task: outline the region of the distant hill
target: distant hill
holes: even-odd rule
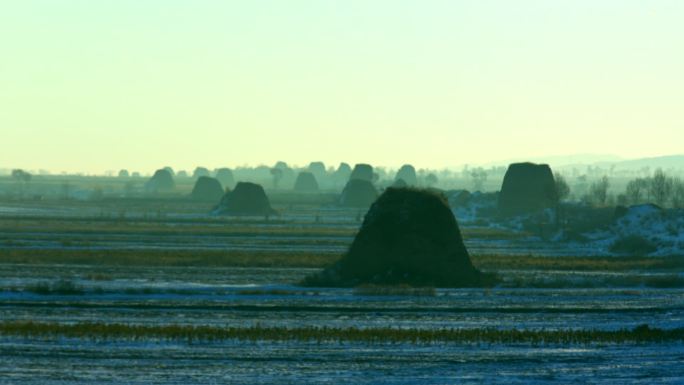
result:
[[[616,167],[621,168],[634,169],[638,169],[646,167],[653,169],[661,168],[665,170],[670,169],[684,169],[684,155],[671,155],[665,156],[644,158],[621,161],[616,163]]]
[[[505,166],[511,163],[530,161],[529,162],[549,164],[553,169],[567,169],[575,167],[598,166],[602,168],[607,168],[613,166],[617,169],[631,169],[638,170],[647,167],[653,170],[660,168],[664,170],[684,170],[684,155],[671,155],[654,157],[631,159],[625,159],[614,155],[606,154],[576,154],[574,155],[567,155],[511,159],[489,163],[484,167],[501,166]]]
[[[523,162],[543,163],[551,165],[553,167],[561,167],[581,165],[590,165],[600,163],[615,163],[624,161],[624,158],[609,154],[574,154],[570,155],[560,155],[539,157],[517,158],[492,162],[486,165],[486,167],[497,166],[506,166],[512,163]]]

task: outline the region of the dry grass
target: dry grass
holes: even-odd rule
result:
[[[305,327],[295,328],[258,326],[242,328],[225,328],[206,326],[166,325],[161,326],[97,323],[79,323],[71,324],[49,323],[39,323],[28,321],[0,321],[0,335],[28,338],[73,338],[102,341],[123,340],[165,340],[172,341],[205,342],[230,340],[251,341],[292,341],[315,342],[342,341],[368,343],[410,343],[414,344],[447,343],[542,344],[579,345],[602,343],[622,344],[641,343],[671,343],[684,341],[684,328],[680,328],[668,330],[651,328],[647,325],[641,325],[632,329],[623,329],[611,331],[603,330],[568,329],[558,330],[522,330],[514,329],[504,330],[488,328],[464,329],[435,329],[431,330],[384,328],[354,328]]]

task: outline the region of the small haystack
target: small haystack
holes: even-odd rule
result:
[[[295,181],[294,190],[298,192],[316,192],[319,190],[319,186],[315,177],[313,173],[304,171],[299,173]]]
[[[349,207],[356,207],[365,208],[370,206],[376,199],[378,195],[378,192],[370,181],[358,179],[350,179],[347,183],[342,193],[340,201],[341,205]]]
[[[191,193],[191,199],[204,202],[218,202],[224,194],[223,188],[217,179],[205,176],[200,176],[197,180]]]
[[[225,194],[214,211],[215,214],[224,215],[266,216],[278,214],[275,210],[271,208],[269,200],[262,186],[258,184],[247,182],[239,182],[233,190]]]
[[[407,164],[402,166],[399,170],[396,175],[395,180],[402,180],[409,186],[416,186],[418,183],[415,169],[411,164]]]
[[[373,167],[368,164],[356,164],[350,176],[350,180],[354,179],[365,180],[370,182],[373,181]]]
[[[154,193],[169,192],[175,189],[175,183],[170,171],[166,169],[158,169],[154,174],[151,179],[146,182],[145,187],[146,191]]]
[[[232,188],[235,182],[234,181],[234,176],[232,170],[228,168],[220,168],[216,170],[215,178],[225,187],[228,188]]]

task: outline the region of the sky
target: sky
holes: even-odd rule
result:
[[[168,165],[177,169],[268,164],[281,160],[300,166],[319,160],[333,166],[342,161],[395,167],[408,162],[422,168],[438,168],[508,159],[586,153],[632,158],[684,153],[684,1],[578,0],[567,1],[421,0],[271,0],[217,1],[207,0],[17,0],[0,2],[0,167],[95,173],[124,168],[146,172]]]

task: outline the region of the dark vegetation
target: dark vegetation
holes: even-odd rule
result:
[[[646,255],[656,251],[657,247],[652,242],[640,235],[633,234],[619,238],[612,243],[609,249],[611,252],[632,255]]]
[[[652,328],[644,324],[631,329],[603,330],[564,329],[556,330],[521,330],[513,329],[503,330],[491,328],[422,330],[421,329],[375,328],[288,327],[268,327],[256,326],[240,328],[226,328],[206,326],[172,325],[155,326],[107,323],[77,323],[73,324],[43,323],[27,321],[0,321],[0,335],[28,338],[45,338],[49,339],[74,338],[101,341],[116,341],[161,340],[193,342],[206,342],[232,340],[247,341],[295,341],[328,342],[332,341],[368,343],[405,343],[420,344],[443,343],[487,343],[498,344],[569,345],[655,343],[671,343],[684,341],[684,328],[668,329]]]

